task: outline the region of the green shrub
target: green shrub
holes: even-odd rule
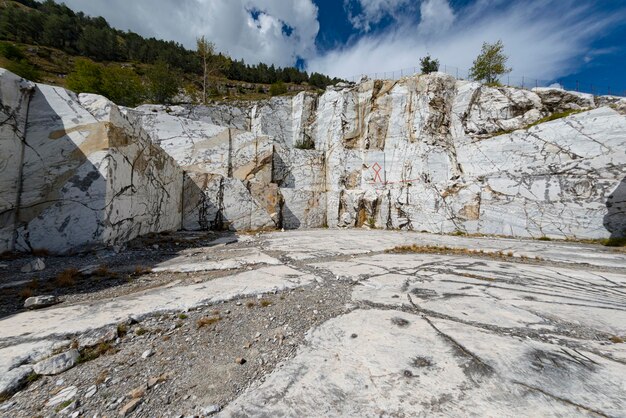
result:
[[[178,94],[182,78],[180,74],[161,60],[155,64],[147,73],[149,84],[150,99],[156,103],[163,104],[170,103],[176,94]]]
[[[612,237],[604,241],[604,245],[610,247],[626,247],[626,238],[616,238]]]
[[[101,94],[102,80],[102,75],[103,67],[100,65],[88,59],[80,58],[75,61],[74,69],[67,78],[67,87],[77,93],[90,93]]]
[[[421,73],[424,74],[428,74],[439,71],[439,61],[440,60],[431,58],[430,54],[429,54],[420,59],[420,63]]]
[[[145,90],[140,78],[132,69],[113,66],[107,67],[84,58],[80,58],[76,60],[74,69],[67,78],[67,82],[68,88],[78,93],[91,93],[103,95],[115,103],[120,105],[133,107],[139,104],[143,99],[145,95]]]
[[[287,93],[288,90],[286,85],[281,81],[277,81],[279,82],[273,83],[270,87],[270,94],[271,96],[275,96]]]
[[[23,53],[18,47],[13,44],[5,42],[0,42],[0,55],[10,60],[17,61],[19,62],[21,60],[26,58]]]
[[[6,69],[19,76],[28,80],[38,82],[40,78],[40,74],[36,67],[31,64],[25,59],[21,59],[20,61],[11,61],[6,65]]]
[[[101,88],[101,93],[115,103],[120,105],[134,107],[138,105],[142,100],[144,96],[144,89],[140,79],[132,69],[116,67],[107,67],[102,71]]]
[[[310,138],[309,139],[308,137],[301,140],[298,140],[295,144],[295,148],[300,149],[306,150],[310,150],[315,149],[315,145],[314,141]]]

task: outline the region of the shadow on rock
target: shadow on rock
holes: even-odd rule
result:
[[[611,239],[622,239],[626,238],[626,178],[624,178],[613,192],[607,197],[606,205],[608,212],[603,221],[603,225],[611,234]]]

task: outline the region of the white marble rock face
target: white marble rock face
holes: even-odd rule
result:
[[[143,106],[134,110],[125,109],[125,114],[136,116],[152,140],[172,156],[185,172],[185,181],[183,201],[184,208],[183,227],[187,230],[204,230],[215,229],[248,230],[275,228],[278,220],[278,198],[277,188],[271,184],[271,169],[274,143],[269,137],[255,135],[251,132],[190,119],[177,115],[184,114],[182,110],[175,107],[169,113]]]
[[[185,180],[184,207],[184,213],[183,228],[187,230],[247,230],[272,229],[276,227],[276,223],[266,208],[253,197],[242,181],[221,175],[201,172],[187,172]]]
[[[327,226],[351,227],[367,224],[378,227],[444,232],[464,231],[531,237],[601,238],[625,235],[624,184],[626,173],[626,119],[619,109],[620,100],[549,89],[524,90],[481,86],[477,83],[456,80],[441,73],[428,76],[412,77],[397,81],[370,81],[348,88],[330,88],[314,102],[304,105],[307,97],[300,95],[293,99],[295,143],[307,135],[314,140],[316,152],[323,152]],[[571,110],[582,112],[531,127],[550,114]],[[302,170],[300,162],[290,163],[291,170]],[[307,205],[299,196],[297,206]],[[596,101],[607,105],[596,108]]]
[[[170,115],[176,114],[181,125],[210,120],[226,127],[246,125],[238,115],[248,115],[250,137],[267,137],[268,144],[272,143],[272,176],[255,179],[256,200],[259,189],[279,187],[281,202],[277,224],[285,228],[366,226],[436,232],[484,233],[531,237],[601,238],[625,235],[624,180],[626,169],[626,122],[621,99],[612,97],[595,98],[589,95],[549,88],[527,90],[505,87],[489,87],[436,73],[428,76],[415,76],[396,81],[366,80],[358,85],[329,87],[322,95],[301,93],[292,98],[283,97],[257,102],[167,109]],[[224,147],[215,144],[204,158],[188,138],[193,129],[185,129],[185,133],[174,137],[167,128],[153,134],[175,144],[172,155],[197,153],[195,168],[216,158],[224,162]],[[241,155],[232,154],[226,167],[247,166],[251,160],[244,141]],[[580,112],[551,122],[540,123],[547,115],[571,111]],[[228,170],[218,163],[202,170],[228,176]],[[315,150],[300,150],[295,147],[306,140],[315,143]],[[267,209],[273,219],[277,220],[273,206]],[[240,175],[235,177],[245,182],[250,179]]]
[[[3,70],[0,79],[4,117],[0,185],[0,249],[28,250],[42,246],[58,252],[91,245],[120,243],[144,233],[178,228],[195,229],[227,228],[234,230],[278,228],[369,227],[450,233],[456,231],[529,237],[580,238],[623,237],[626,233],[626,119],[622,98],[598,97],[555,89],[524,90],[505,87],[487,87],[438,73],[392,81],[366,80],[359,84],[330,87],[322,94],[306,93],[255,102],[223,102],[206,106],[141,106],[135,109],[119,108],[101,96],[83,95],[79,98],[63,89],[42,85],[33,86]],[[574,111],[569,115],[547,123],[542,120],[551,114]],[[20,154],[24,142],[23,164],[16,163]],[[309,141],[315,149],[299,149]]]
[[[17,213],[17,208],[19,204],[19,191],[22,181],[20,173],[20,159],[25,146],[24,139],[26,128],[26,119],[30,97],[35,85],[3,69],[0,69],[0,117],[2,121],[0,128],[0,253],[14,250],[15,229]]]
[[[11,174],[10,178],[21,178],[22,182],[16,222],[2,225],[17,237],[14,249],[24,251],[41,248],[60,253],[125,242],[141,234],[178,229],[181,221],[182,171],[169,156],[151,142],[139,126],[120,113],[116,105],[99,96],[85,95],[81,100],[73,93],[61,88],[37,84],[30,98],[25,131],[23,156],[14,158],[22,175]],[[12,90],[3,85],[2,94],[9,94]],[[11,249],[4,240],[2,250]],[[10,176],[2,175],[3,180]]]

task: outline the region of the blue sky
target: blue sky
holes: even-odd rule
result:
[[[626,0],[270,0],[64,0],[68,6],[92,15],[103,15],[115,27],[132,30],[144,35],[176,40],[193,49],[196,36],[204,35],[213,40],[219,50],[251,63],[264,62],[284,66],[298,62],[308,69],[346,78],[366,74],[380,73],[412,68],[418,65],[418,58],[430,52],[450,73],[463,75],[479,52],[483,41],[503,40],[513,70],[509,77],[518,83],[524,78],[526,84],[532,84],[534,79],[541,79],[542,83],[559,82],[572,89],[578,80],[581,89],[588,91],[593,83],[595,92],[606,94],[610,85],[613,92],[626,93]]]

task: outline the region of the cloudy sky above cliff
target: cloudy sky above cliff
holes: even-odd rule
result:
[[[190,48],[194,48],[196,36],[204,34],[216,44],[219,50],[250,63],[265,62],[284,66],[298,64],[310,70],[347,78],[366,73],[379,73],[411,68],[417,65],[419,57],[429,53],[438,58],[449,72],[463,74],[480,50],[483,41],[492,42],[502,38],[514,70],[510,77],[520,77],[593,83],[626,90],[622,79],[626,65],[626,4],[620,0],[449,0],[122,0],[64,0],[73,10],[81,10],[91,15],[102,15],[116,28],[133,30],[143,35],[175,40]]]

